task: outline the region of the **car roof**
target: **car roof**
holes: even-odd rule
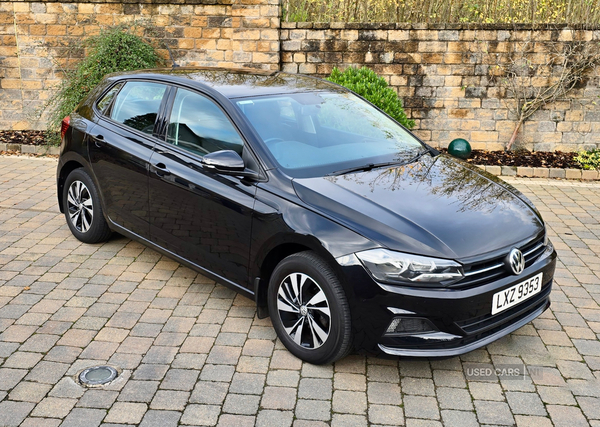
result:
[[[342,87],[318,78],[299,74],[293,74],[275,71],[266,71],[250,69],[234,69],[203,67],[177,67],[173,68],[142,70],[123,73],[114,73],[108,76],[111,80],[124,78],[159,79],[166,82],[177,83],[201,87],[208,87],[228,98],[236,98],[313,91],[345,91]]]

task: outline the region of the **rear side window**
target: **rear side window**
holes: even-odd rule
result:
[[[123,88],[116,97],[110,116],[114,120],[130,127],[151,135],[153,131],[154,126],[166,87],[162,84],[146,82],[127,82]]]

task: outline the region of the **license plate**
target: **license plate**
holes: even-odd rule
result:
[[[493,295],[492,309],[491,313],[493,315],[508,309],[533,296],[541,291],[543,272],[511,287],[498,292]]]

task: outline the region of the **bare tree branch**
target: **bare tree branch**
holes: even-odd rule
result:
[[[504,84],[508,95],[515,100],[516,127],[505,149],[510,150],[516,139],[521,126],[536,112],[545,106],[567,96],[570,91],[583,81],[587,72],[595,68],[600,62],[600,44],[582,41],[556,42],[552,41],[536,42],[530,40],[518,45],[514,45],[513,51],[508,54],[500,66],[505,76]],[[534,63],[529,59],[535,43],[541,43],[548,52],[546,63]],[[546,84],[541,86],[533,84],[534,79],[546,80]]]

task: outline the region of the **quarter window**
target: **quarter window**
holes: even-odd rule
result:
[[[146,82],[128,82],[117,96],[111,114],[111,118],[116,121],[130,127],[151,135],[153,132],[154,126],[163,96],[166,90],[166,86],[162,84]]]
[[[167,131],[167,142],[202,156],[209,153],[222,150],[232,150],[242,155],[243,140],[229,119],[213,101],[199,94],[183,89],[178,89],[174,102]]]
[[[122,84],[117,84],[106,93],[102,98],[102,99],[97,102],[97,107],[99,111],[105,113],[107,108],[110,104],[116,94],[122,86]]]

